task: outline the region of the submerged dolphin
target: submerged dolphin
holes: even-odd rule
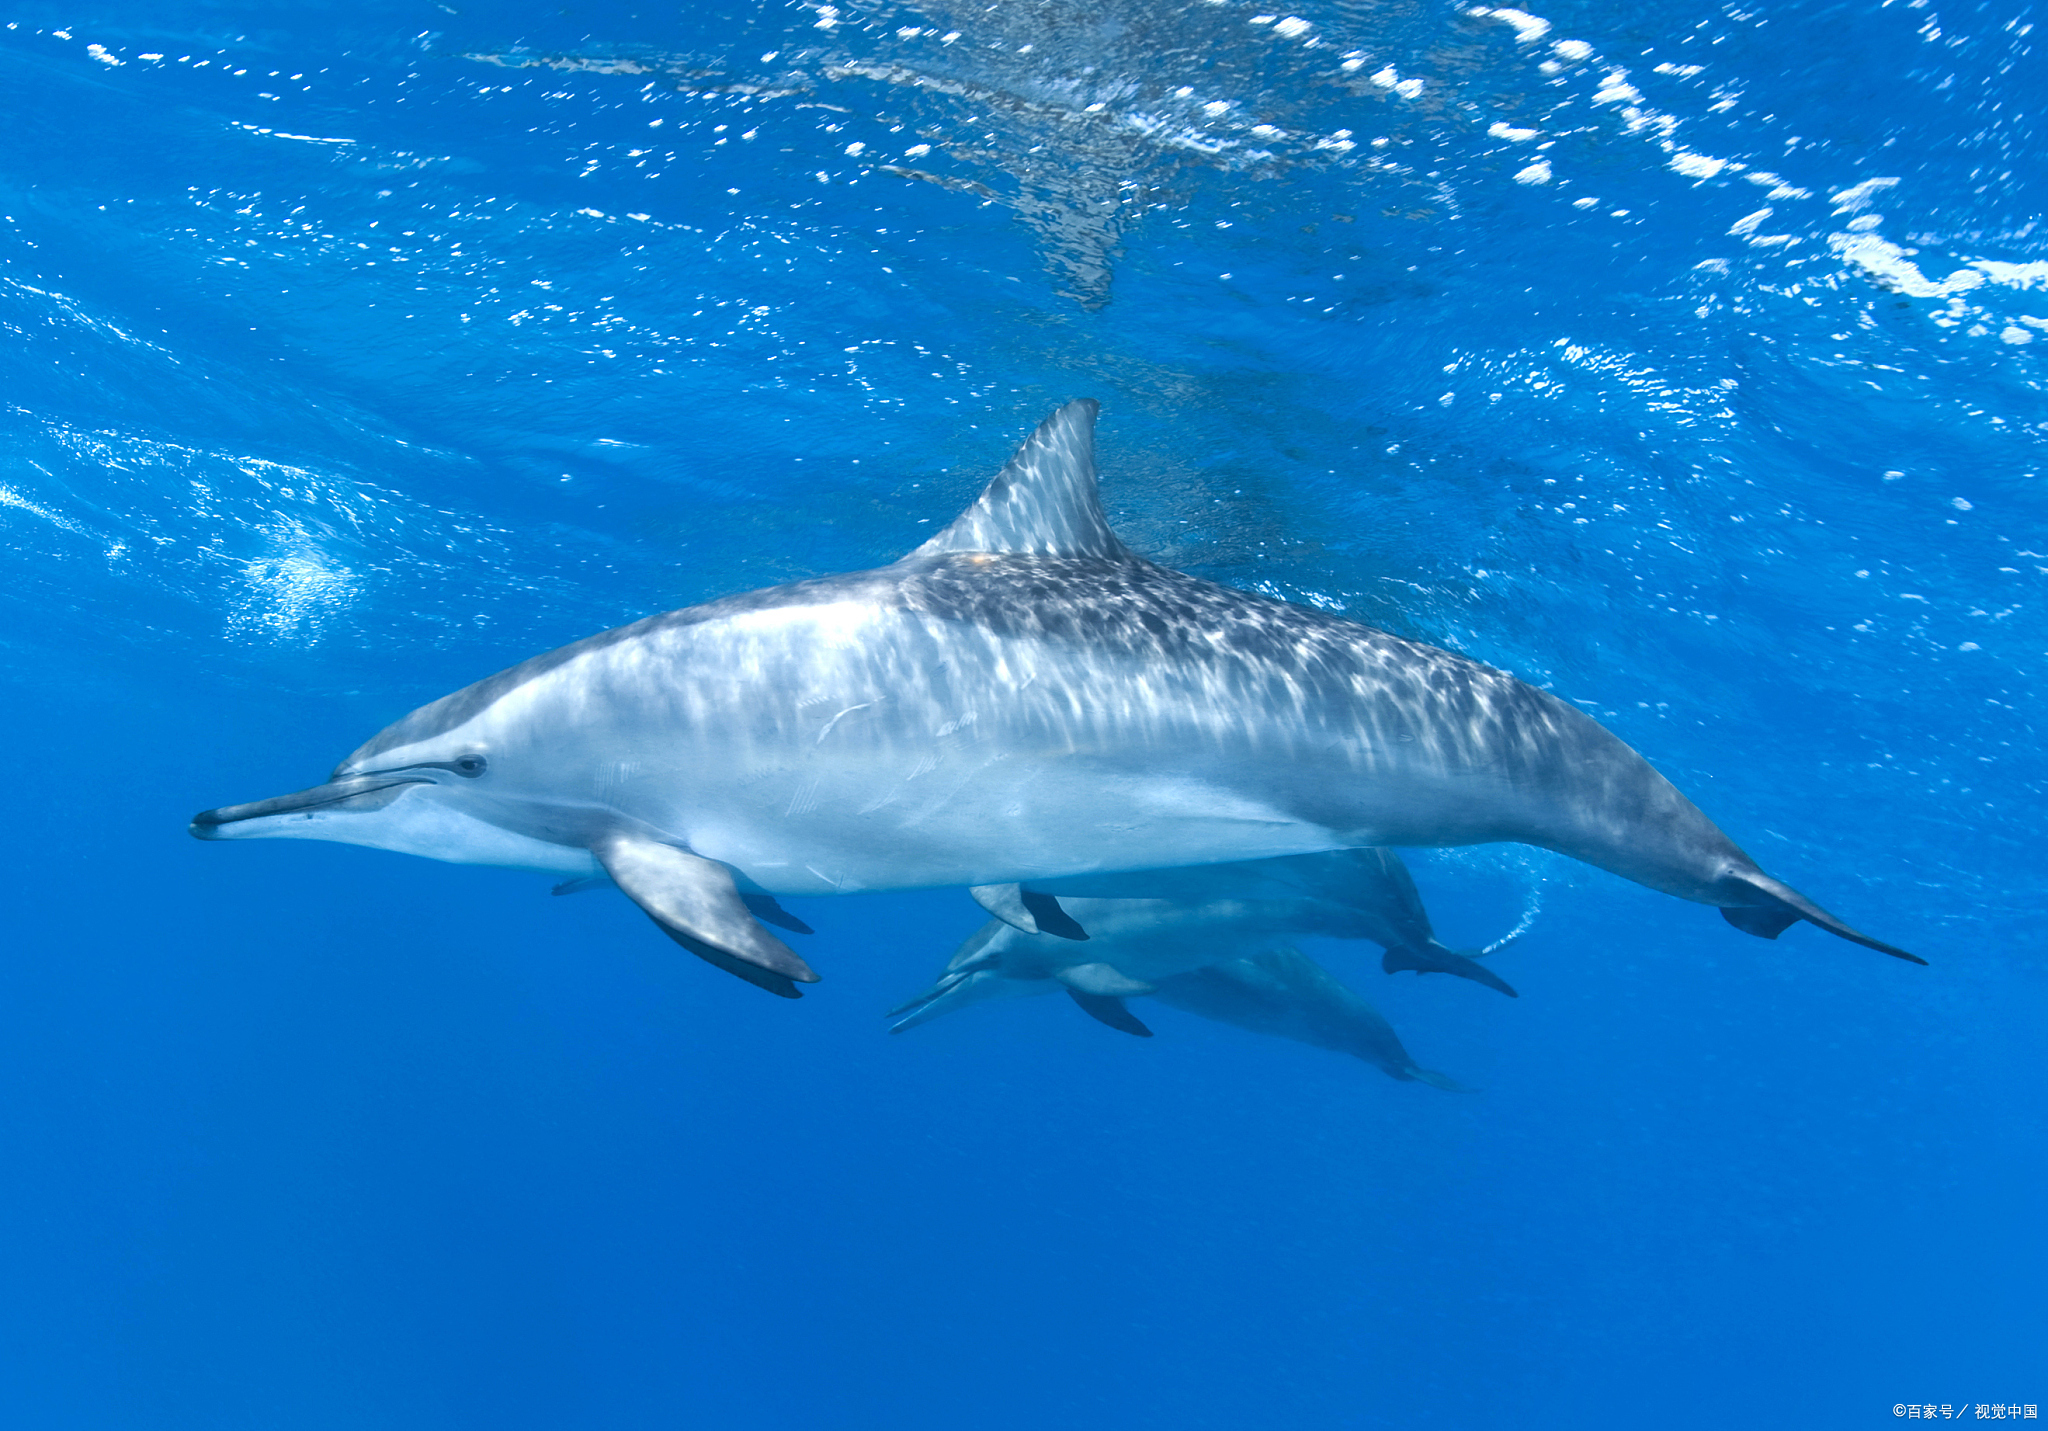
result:
[[[1313,935],[1374,940],[1393,953],[1413,943],[1467,965],[1473,962],[1437,946],[1405,868],[1391,851],[1371,849],[1061,882],[1063,907],[1090,933],[1088,943],[1027,932],[997,918],[965,940],[932,988],[891,1012],[898,1033],[974,1003],[1065,992],[1083,1011],[1112,1028],[1148,1038],[1152,1031],[1129,1010],[1125,999],[1148,996],[1209,1018],[1359,1056],[1393,1076],[1456,1089],[1451,1080],[1417,1067],[1390,1026],[1372,1006],[1299,950],[1273,946],[1281,935]],[[1419,952],[1415,960],[1390,967],[1414,967],[1431,956]],[[1506,985],[1488,974],[1481,979],[1509,992]]]
[[[1263,932],[1369,940],[1382,946],[1384,971],[1450,972],[1518,998],[1515,990],[1489,968],[1439,943],[1409,869],[1393,850],[1369,847],[1221,865],[1082,875],[973,890],[977,899],[1002,921],[1027,934],[1056,933],[1067,939],[1094,937],[1092,923],[1085,932],[1067,907],[1076,901],[1174,901],[1186,907],[1211,906],[1218,912],[1213,917],[1238,925],[1248,921]],[[1076,963],[1107,954],[1068,952]],[[1069,928],[1045,919],[1048,912]]]
[[[1156,996],[1161,1002],[1213,1020],[1361,1058],[1399,1081],[1418,1081],[1449,1092],[1472,1091],[1444,1074],[1416,1066],[1392,1027],[1373,1006],[1315,961],[1289,946],[1258,955],[1222,963],[1162,980]]]
[[[1419,1081],[1447,1091],[1470,1091],[1444,1074],[1418,1066],[1384,1017],[1369,1003],[1314,960],[1291,947],[1282,946],[1260,954],[1228,959],[1158,979],[1147,991],[1160,1002],[1215,1021],[1357,1057],[1400,1081]],[[1052,992],[1062,986],[1050,980],[1026,981],[981,970],[959,988],[970,997],[947,1001],[929,1013],[923,1008],[891,1027],[897,1033],[971,1002]],[[1149,1037],[1152,1031],[1126,1009],[1119,1018],[1103,1020],[1112,1027]]]
[[[1161,1002],[1213,1020],[1361,1058],[1399,1081],[1418,1081],[1449,1092],[1473,1091],[1442,1073],[1417,1067],[1392,1027],[1373,1006],[1315,961],[1289,946],[1258,955],[1221,963],[1162,980],[1155,995]]]
[[[444,859],[610,878],[678,942],[710,961],[785,997],[817,976],[754,918],[743,897],[1016,882],[1100,871],[1192,865],[1365,846],[1526,842],[1573,856],[1664,892],[1720,907],[1732,924],[1770,938],[1800,918],[1898,958],[1914,957],[1864,936],[1763,871],[1643,759],[1586,715],[1503,672],[1360,624],[1175,573],[1133,554],[1110,532],[1097,497],[1091,438],[1097,403],[1079,400],[1047,418],[976,502],[946,530],[892,566],[737,595],[643,620],[542,655],[421,708],[362,745],[318,788],[196,815],[190,829],[201,838],[301,837],[363,844]]]

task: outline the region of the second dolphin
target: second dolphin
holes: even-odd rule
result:
[[[1151,1032],[1125,1001],[1146,996],[1212,1019],[1358,1056],[1396,1078],[1456,1089],[1456,1083],[1416,1065],[1393,1030],[1371,1005],[1312,959],[1280,941],[1308,935],[1376,941],[1386,950],[1384,968],[1457,973],[1512,994],[1507,984],[1471,958],[1446,949],[1436,939],[1408,871],[1392,850],[1364,849],[1179,870],[1151,871],[1057,882],[1062,908],[1088,929],[1087,942],[1027,930],[994,918],[963,943],[933,988],[892,1012],[897,1033],[973,1003],[1064,992],[1088,1015],[1119,1031],[1149,1037]]]

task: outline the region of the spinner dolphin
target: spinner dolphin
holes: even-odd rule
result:
[[[1050,933],[1069,940],[1091,940],[1099,934],[1092,920],[1077,920],[1074,899],[1101,902],[1113,912],[1129,900],[1171,904],[1177,911],[1173,922],[1188,928],[1370,940],[1382,946],[1385,972],[1450,973],[1517,998],[1515,990],[1491,969],[1439,942],[1410,871],[1394,850],[1368,847],[1300,856],[1171,869],[1091,874],[972,889],[972,894],[990,913],[1023,934]],[[1204,961],[1170,947],[1179,936],[1167,936],[1166,946],[1139,956],[1189,967]],[[1109,956],[1098,951],[1050,947],[1072,964]],[[1131,947],[1159,942],[1125,920],[1132,932]]]
[[[423,707],[374,736],[314,789],[196,815],[191,833],[206,839],[297,837],[356,843],[445,859],[611,879],[682,946],[785,997],[817,976],[754,916],[766,896],[1005,883],[1376,846],[1436,846],[1516,840],[1558,851],[1670,894],[1717,906],[1741,930],[1772,938],[1800,918],[1887,954],[1914,957],[1861,934],[1762,870],[1646,761],[1586,715],[1499,670],[1344,619],[1209,583],[1156,565],[1129,551],[1108,528],[1097,496],[1092,435],[1098,404],[1084,399],[1058,410],[952,526],[891,566],[741,594],[643,620],[546,653]]]
[[[1031,931],[998,916],[964,941],[931,988],[892,1011],[892,1032],[900,1032],[975,1003],[1065,992],[1080,1009],[1111,1028],[1148,1038],[1152,1032],[1127,1005],[1128,998],[1149,997],[1204,1017],[1358,1056],[1400,1080],[1419,1080],[1450,1089],[1459,1085],[1416,1065],[1389,1024],[1370,1004],[1315,961],[1280,940],[1307,935],[1376,941],[1386,950],[1383,968],[1457,973],[1513,995],[1507,984],[1470,957],[1445,949],[1436,939],[1411,876],[1394,851],[1368,848],[1203,867],[1082,877],[1047,882],[1058,895],[1063,913],[1088,931],[1086,942]]]
[[[1391,1025],[1374,1007],[1316,961],[1284,944],[1262,952],[1221,958],[1126,989],[1114,1006],[1094,1015],[1112,1028],[1149,1038],[1152,1031],[1124,1006],[1124,998],[1141,994],[1204,1018],[1358,1057],[1400,1081],[1419,1081],[1447,1091],[1469,1091],[1446,1075],[1417,1066]],[[947,971],[931,994],[901,1008],[891,1032],[900,1032],[973,1002],[1054,992],[1063,986],[1059,980],[984,965]],[[995,937],[1012,945],[1033,938],[998,924]],[[1093,908],[1089,913],[1121,927],[1118,916]],[[1079,994],[1071,984],[1064,985],[1078,1001],[1100,997]]]

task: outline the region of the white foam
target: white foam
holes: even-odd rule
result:
[[[0,485],[0,506],[14,508],[39,518],[62,530],[81,536],[92,536],[88,530],[73,520],[32,500],[10,486]]]
[[[1627,82],[1628,70],[1616,68],[1607,74],[1593,96],[1593,104],[1621,103],[1639,103],[1643,98],[1640,92]]]
[[[1518,9],[1510,8],[1491,8],[1480,6],[1466,12],[1476,17],[1495,19],[1509,25],[1515,30],[1519,43],[1532,43],[1546,36],[1552,27],[1548,20]]]
[[[1875,234],[1844,234],[1831,235],[1830,244],[1846,262],[1859,268],[1884,285],[1908,296],[1920,298],[1947,298],[1981,286],[1986,282],[1986,275],[1971,268],[1957,269],[1944,280],[1931,280],[1907,255],[1905,250]]]
[[[1390,90],[1406,99],[1413,99],[1421,95],[1426,83],[1418,78],[1402,78],[1391,62],[1370,77],[1374,84]]]
[[[1671,156],[1668,162],[1672,169],[1682,174],[1701,180],[1713,178],[1727,167],[1728,161],[1681,150]]]
[[[1980,271],[1992,282],[2011,287],[2029,289],[2039,286],[2048,288],[2048,261],[2017,263],[1981,259],[1970,261],[1970,267]]]
[[[1875,177],[1841,190],[1830,196],[1838,214],[1856,213],[1869,206],[1875,195],[1882,190],[1895,186],[1900,181],[1895,177]]]
[[[300,533],[294,533],[304,543],[285,555],[248,561],[243,567],[244,597],[227,624],[231,634],[279,640],[317,641],[328,622],[348,609],[359,595],[357,578],[345,567],[331,560]]]

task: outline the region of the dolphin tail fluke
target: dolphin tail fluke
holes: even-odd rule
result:
[[[1442,1073],[1417,1067],[1411,1067],[1405,1071],[1409,1080],[1422,1082],[1429,1086],[1448,1092],[1461,1093],[1477,1093],[1479,1090],[1463,1084]]]
[[[764,922],[799,934],[810,935],[815,933],[814,928],[798,917],[785,910],[772,896],[764,894],[741,894],[741,901],[755,917]]]
[[[1149,1038],[1154,1036],[1152,1030],[1128,1010],[1122,998],[1087,993],[1069,986],[1068,993],[1075,1004],[1091,1017],[1113,1029],[1140,1037]]]
[[[970,894],[988,913],[1021,932],[1029,934],[1047,934],[1075,941],[1086,941],[1091,937],[1076,920],[1064,910],[1054,895],[1025,889],[1020,883],[970,887]]]
[[[1405,970],[1426,973],[1440,972],[1471,980],[1511,997],[1519,997],[1517,991],[1497,974],[1467,955],[1446,948],[1432,940],[1427,946],[1401,945],[1388,947],[1382,957],[1382,969],[1390,974]]]
[[[680,933],[663,925],[664,931],[677,943],[706,962],[766,991],[784,998],[795,999],[803,997],[793,978],[735,956],[709,943]]]
[[[1761,898],[1752,903],[1721,907],[1722,917],[1735,927],[1760,938],[1776,939],[1785,929],[1802,919],[1849,941],[1905,961],[1925,965],[1926,961],[1904,950],[1864,935],[1792,888],[1758,871],[1737,877]]]
[[[612,880],[673,940],[709,963],[783,998],[801,997],[794,984],[816,982],[819,978],[799,956],[757,922],[739,892],[728,866],[638,834],[615,832],[597,841],[591,849]]]

